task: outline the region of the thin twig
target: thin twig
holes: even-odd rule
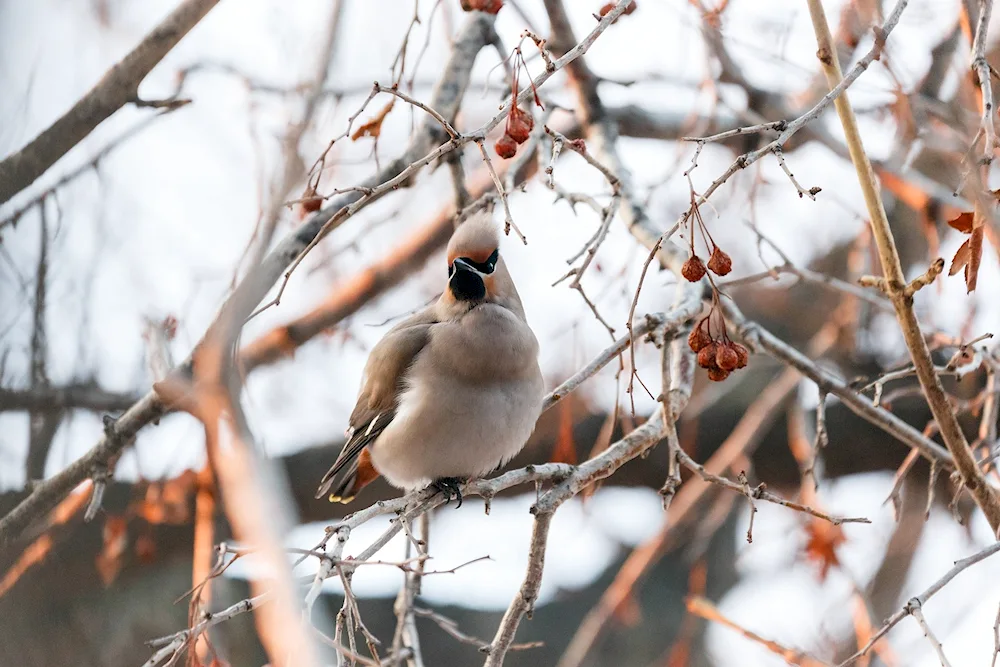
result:
[[[687,453],[680,451],[677,456],[683,466],[696,473],[706,481],[741,494],[751,500],[757,499],[776,504],[829,522],[834,525],[840,525],[846,523],[872,523],[869,519],[862,517],[846,517],[831,515],[808,506],[785,499],[767,490],[763,484],[751,488],[748,483],[742,481],[738,483],[719,475],[711,473],[703,466],[694,461]]]
[[[740,155],[721,176],[716,179],[699,196],[692,207],[686,210],[668,230],[662,233],[661,238],[666,239],[673,235],[691,216],[695,207],[705,204],[714,193],[736,173],[755,163],[765,156],[783,148],[791,137],[815,119],[833,103],[846,98],[843,94],[881,54],[887,37],[897,25],[903,10],[908,5],[908,0],[898,0],[882,27],[877,30],[875,42],[870,50],[858,60],[846,77],[838,78],[830,91],[810,109],[792,121],[787,121],[778,137],[763,147]],[[742,129],[744,132],[769,130],[774,128],[765,123]],[[835,51],[821,48],[820,52],[826,61],[835,63],[837,59],[829,55]],[[839,75],[839,63],[837,69]]]
[[[837,667],[845,667],[852,664],[868,653],[875,644],[904,618],[912,613],[914,609],[919,610],[932,597],[949,583],[959,574],[973,565],[995,554],[1000,551],[1000,541],[993,543],[975,554],[955,562],[954,566],[939,579],[919,595],[909,600],[901,609],[896,612],[872,635],[867,644],[854,654],[841,663]]]
[[[724,299],[721,303],[727,320],[739,333],[741,337],[758,349],[766,352],[799,371],[814,382],[824,392],[837,396],[850,410],[898,439],[907,446],[915,448],[926,458],[938,461],[950,469],[954,466],[950,452],[884,408],[873,406],[869,400],[856,392],[844,381],[776,337],[757,323],[748,321],[732,302]]]
[[[991,68],[986,56],[987,44],[987,34],[992,12],[993,0],[979,0],[980,9],[972,49],[972,60],[971,67],[978,81],[981,97],[981,112],[980,133],[983,138],[983,153],[982,164],[989,165],[993,160],[994,152],[998,145],[994,117],[994,110],[991,80]]]
[[[512,645],[521,617],[525,615],[531,615],[541,585],[549,528],[555,510],[538,510],[536,504],[534,526],[529,551],[527,571],[521,587],[505,613],[494,638],[487,650],[487,658],[483,667],[497,667],[501,666],[507,653]]]
[[[484,653],[488,652],[490,644],[480,639],[462,632],[459,628],[457,622],[430,609],[415,607],[413,611],[414,615],[431,620],[446,633],[461,643],[474,646]],[[512,644],[508,650],[513,651],[526,650],[543,646],[545,642],[527,642],[519,644]]]
[[[98,83],[69,110],[27,145],[0,162],[0,204],[4,203],[33,182],[89,134],[102,122],[128,103],[139,101],[137,93],[140,84],[148,74],[198,22],[217,4],[219,0],[187,0],[175,9],[121,60],[108,70]]]
[[[510,211],[508,194],[493,165],[483,141],[477,139],[476,144],[487,167],[489,173],[493,180],[504,209],[505,219],[505,233],[509,234],[512,229],[524,244],[527,245],[527,240],[514,221]]]
[[[436,128],[425,126],[401,157],[362,184],[372,189],[370,194],[349,193],[322,210],[279,242],[259,266],[250,271],[241,281],[221,311],[229,310],[234,302],[258,304],[284,273],[286,277],[305,253],[334,228],[366,206],[407,183],[424,167],[471,141],[485,141],[486,135],[504,120],[515,102],[509,99],[496,115],[475,132],[462,135],[461,140],[448,140],[426,154],[427,148],[437,139]],[[26,499],[0,520],[0,546],[6,546],[33,521],[52,508],[89,474],[94,462],[104,461],[120,450],[104,439],[81,458],[34,490]],[[447,118],[456,114],[477,53],[492,37],[492,17],[481,12],[471,12],[465,27],[455,40],[450,60],[430,106]],[[556,73],[582,56],[622,13],[627,5],[626,0],[620,0],[613,10],[607,13],[587,35],[553,63],[555,69],[542,71],[519,95],[517,103],[527,103],[535,91]],[[117,422],[124,436],[130,437],[166,412],[167,408],[155,391],[150,391]],[[252,306],[246,309],[246,317],[254,311]],[[189,368],[190,359],[183,364]]]
[[[893,236],[881,198],[881,192],[862,142],[856,119],[848,96],[836,97],[835,104],[863,193],[885,280],[886,291],[894,305],[904,339],[909,350],[924,394],[963,483],[985,515],[994,533],[1000,532],[1000,499],[979,468],[944,391],[913,308],[912,292],[907,293],[908,287]],[[818,55],[830,86],[834,89],[843,84],[843,80],[832,37],[821,0],[807,0],[819,49]],[[884,45],[890,25],[887,19],[886,27],[876,32],[876,48]],[[907,4],[905,0],[899,0],[894,15]]]
[[[914,618],[920,627],[924,635],[933,647],[942,667],[951,667],[950,663],[945,656],[941,642],[935,636],[926,621],[923,615],[920,604],[915,600],[911,600],[909,606],[910,615]]]

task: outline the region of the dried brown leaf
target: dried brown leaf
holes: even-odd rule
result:
[[[356,141],[362,137],[369,136],[377,139],[380,135],[382,123],[393,108],[396,99],[394,96],[374,117],[359,127],[351,136],[352,141]]]
[[[840,527],[821,520],[814,519],[807,524],[806,529],[809,535],[809,539],[805,548],[806,557],[820,565],[820,579],[824,581],[832,566],[839,566],[839,561],[836,551],[838,547],[846,541],[843,531]]]
[[[573,426],[572,401],[563,400],[560,408],[559,429],[551,461],[555,463],[564,463],[575,465],[577,461],[576,445],[573,432]]]
[[[190,519],[190,499],[194,492],[196,479],[196,473],[191,470],[187,470],[179,476],[162,482],[150,484],[141,500],[133,504],[130,510],[133,514],[142,518],[151,524],[159,524],[163,523],[177,525],[185,523]]]
[[[984,227],[980,225],[974,229],[967,242],[969,245],[969,258],[968,262],[965,266],[965,278],[968,294],[976,289],[979,271],[982,255],[982,251]]]
[[[969,261],[971,252],[970,245],[970,241],[966,240],[959,248],[954,255],[949,273],[950,276],[954,275],[965,266],[966,266]]]
[[[113,582],[122,566],[122,557],[128,545],[127,534],[127,520],[122,516],[109,515],[106,520],[103,532],[104,547],[96,559],[96,567],[104,585],[108,586]]]
[[[947,221],[947,224],[958,231],[968,234],[972,232],[975,218],[974,212],[962,212],[955,218]]]

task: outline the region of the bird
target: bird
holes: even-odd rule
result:
[[[538,360],[539,344],[527,321],[518,291],[499,250],[500,232],[489,213],[480,212],[459,225],[447,246],[448,280],[439,299],[392,327],[373,348],[366,363],[361,388],[347,428],[347,442],[320,484],[315,498],[327,496],[331,502],[349,503],[363,487],[381,475],[394,487],[410,492],[431,486],[444,496],[447,504],[456,496],[458,508],[462,502],[461,485],[500,469],[522,449],[533,431],[543,405],[544,383]]]

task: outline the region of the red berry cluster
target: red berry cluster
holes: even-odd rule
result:
[[[728,339],[724,317],[718,307],[720,292],[709,272],[723,277],[732,271],[732,259],[714,241],[701,215],[692,190],[689,234],[688,239],[691,255],[682,265],[681,274],[689,282],[698,282],[707,276],[712,292],[712,307],[707,316],[701,320],[688,337],[689,347],[697,356],[699,366],[708,370],[708,378],[713,381],[724,381],[732,371],[747,366],[748,352],[746,347]],[[705,245],[712,250],[707,265],[695,252],[695,239],[696,229],[700,232]],[[711,318],[716,315],[721,322],[719,336],[713,336]]]
[[[465,11],[472,11],[477,10],[496,15],[503,6],[503,0],[460,0],[461,8]]]
[[[312,213],[318,211],[322,206],[323,201],[322,197],[316,196],[312,196],[312,197],[305,199],[301,202],[301,209],[304,214]]]
[[[691,332],[688,338],[689,348],[697,354],[697,360],[700,367],[707,369],[709,379],[713,381],[721,381],[726,379],[732,371],[743,368],[747,365],[749,354],[746,347],[730,340],[724,330],[719,338],[713,338],[711,332],[710,315],[701,320]]]
[[[600,17],[604,17],[608,13],[616,6],[617,2],[609,2],[602,6],[599,12]],[[622,15],[628,15],[635,11],[637,5],[635,0],[632,0],[626,7]],[[611,23],[613,24],[618,21],[616,19]]]
[[[298,214],[300,219],[304,219],[308,215],[321,209],[325,199],[317,192],[317,188],[319,180],[318,176],[314,179],[311,175],[307,186],[299,202]]]
[[[523,55],[517,46],[514,50],[514,69],[511,92],[512,106],[507,118],[504,135],[496,142],[494,147],[497,154],[504,159],[511,159],[516,155],[518,146],[527,141],[534,126],[534,120],[530,112],[523,110],[518,106],[519,88],[519,75],[522,69],[526,70]],[[534,88],[533,82],[531,82],[536,107],[544,108]]]
[[[689,225],[688,234],[688,243],[691,255],[682,266],[681,272],[684,278],[691,282],[699,282],[706,274],[707,270],[719,276],[724,276],[730,273],[732,269],[732,259],[716,244],[702,218],[699,207],[692,191],[691,200],[691,210],[688,216]],[[712,250],[707,264],[696,254],[695,243],[696,231],[700,233],[706,247]],[[713,291],[717,291],[712,281]]]
[[[719,276],[724,276],[731,272],[732,266],[732,261],[729,255],[723,251],[718,246],[714,246],[707,265],[697,254],[693,254],[682,266],[681,272],[684,278],[691,282],[697,282],[705,276],[706,272],[706,268]]]
[[[515,96],[515,102],[508,116],[504,135],[495,144],[496,154],[505,159],[513,158],[516,154],[518,145],[527,141],[534,126],[534,120],[530,113],[521,109],[517,105]]]

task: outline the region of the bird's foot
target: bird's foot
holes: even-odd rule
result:
[[[443,495],[445,499],[445,504],[451,503],[452,498],[457,498],[457,502],[456,509],[461,507],[463,500],[463,496],[461,490],[461,486],[466,483],[465,479],[454,477],[443,477],[432,482],[430,486],[435,489]]]

